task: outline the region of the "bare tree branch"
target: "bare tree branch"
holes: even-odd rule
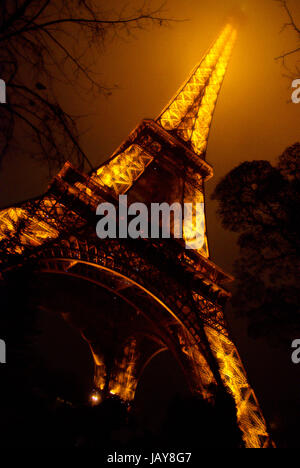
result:
[[[297,48],[291,51],[285,53],[275,58],[275,60],[283,59],[284,58],[296,53],[300,51],[300,47]]]
[[[288,0],[274,0],[281,5],[287,15],[289,19],[289,22],[285,23],[283,26],[282,31],[283,31],[288,28],[290,28],[295,31],[298,36],[298,39],[300,39],[300,28],[297,24],[295,19],[288,4]],[[299,52],[300,51],[300,47],[298,47],[290,51],[288,51],[275,58],[275,60],[282,60],[283,64],[285,64],[284,59],[293,55]]]
[[[275,1],[279,1],[289,17],[290,23],[286,23],[284,27],[292,27],[299,35],[300,33],[300,29],[297,25],[295,20],[289,7],[288,2],[287,0],[277,0]]]
[[[102,0],[14,0],[1,0],[0,9],[0,74],[7,84],[8,94],[8,103],[0,108],[0,163],[6,155],[12,153],[20,155],[26,153],[40,158],[48,163],[50,170],[55,169],[68,159],[81,168],[86,163],[91,167],[88,157],[80,144],[80,136],[77,128],[78,116],[71,116],[57,100],[55,90],[62,83],[93,93],[111,94],[112,88],[104,85],[96,71],[96,61],[108,39],[113,40],[120,34],[129,34],[136,29],[142,29],[152,25],[162,26],[174,21],[164,16],[164,4],[157,8],[152,7],[153,3],[147,0],[132,12],[129,3],[122,12],[106,11],[108,5]],[[23,140],[24,132],[32,142],[25,147]]]

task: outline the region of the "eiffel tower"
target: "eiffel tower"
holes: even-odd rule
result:
[[[142,239],[136,240],[120,239],[100,240],[95,236],[96,208],[102,201],[116,204],[120,195],[128,195],[128,202],[204,202],[204,184],[213,174],[212,168],[205,159],[209,133],[215,107],[237,35],[235,27],[229,23],[183,85],[156,120],[144,120],[106,162],[88,175],[81,172],[67,163],[51,184],[46,194],[38,198],[4,210],[0,212],[1,269],[3,277],[11,270],[26,266],[35,278],[69,277],[79,285],[89,281],[98,292],[100,306],[103,298],[103,307],[97,313],[89,310],[89,300],[82,304],[85,313],[65,313],[65,318],[78,328],[90,347],[95,363],[95,385],[101,395],[113,394],[128,402],[132,401],[141,375],[153,358],[166,350],[170,351],[180,365],[191,392],[210,399],[212,384],[223,386],[235,399],[238,422],[247,448],[267,448],[272,446],[264,418],[253,390],[249,384],[246,373],[237,350],[230,338],[223,310],[229,294],[223,287],[232,278],[211,261],[206,232],[204,246],[199,250],[185,249],[185,240],[171,239]],[[110,296],[112,305],[104,307]]]

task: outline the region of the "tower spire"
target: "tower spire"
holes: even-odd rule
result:
[[[157,123],[166,130],[185,142],[198,156],[204,157],[208,139],[209,131],[216,103],[229,61],[236,38],[237,31],[231,24],[227,24],[216,41],[193,71],[190,77],[187,81],[170,102],[157,119]]]

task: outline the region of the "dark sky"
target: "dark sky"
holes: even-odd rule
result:
[[[82,145],[95,167],[105,160],[139,122],[142,118],[156,118],[219,33],[229,12],[236,6],[243,10],[246,20],[239,32],[238,39],[217,106],[210,137],[207,158],[214,168],[216,177],[207,184],[208,225],[211,253],[214,261],[230,272],[237,253],[234,237],[223,230],[215,214],[216,205],[208,199],[219,179],[235,166],[244,160],[265,159],[273,161],[288,146],[299,140],[299,128],[300,106],[289,103],[291,95],[291,80],[283,76],[284,72],[280,65],[274,58],[295,45],[297,39],[294,33],[286,31],[280,34],[281,27],[286,20],[283,10],[272,0],[168,0],[166,16],[189,21],[174,24],[166,28],[151,28],[135,32],[134,36],[108,42],[96,65],[104,84],[119,86],[108,99],[102,96],[90,98],[71,89],[57,90],[69,111],[81,115],[91,114],[81,121],[83,134]],[[232,319],[233,332],[255,388],[266,404],[273,399],[295,398],[300,389],[294,384],[299,376],[298,367],[290,365],[290,350],[276,351],[267,346],[248,339],[245,332],[246,322]],[[40,194],[47,186],[46,170],[36,163],[12,159],[6,160],[0,173],[0,207]],[[296,17],[300,18],[300,0],[289,0]],[[110,2],[116,10],[127,2],[115,0]],[[132,6],[141,2],[131,1]]]

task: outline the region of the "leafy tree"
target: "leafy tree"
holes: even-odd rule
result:
[[[7,84],[7,104],[0,107],[0,164],[5,155],[12,154],[19,156],[26,154],[46,161],[50,169],[57,169],[67,160],[72,161],[80,167],[86,162],[90,165],[88,157],[81,146],[77,124],[78,118],[69,114],[56,97],[56,88],[63,83],[74,88],[74,93],[83,90],[87,93],[99,92],[109,95],[112,91],[101,82],[100,75],[95,72],[97,62],[104,45],[122,34],[129,34],[139,28],[144,28],[150,25],[163,25],[169,21],[162,16],[162,7],[154,8],[147,0],[142,3],[140,8],[127,5],[120,13],[108,9],[107,2],[99,0],[0,0],[0,76]]]
[[[234,169],[219,182],[212,197],[219,202],[218,212],[224,228],[239,234],[238,243],[240,250],[240,256],[235,265],[237,288],[232,301],[236,309],[250,318],[250,334],[256,336],[264,335],[290,338],[300,329],[299,254],[300,235],[299,231],[300,191],[300,144],[297,143],[284,152],[275,166],[267,161],[259,161],[245,162]]]

